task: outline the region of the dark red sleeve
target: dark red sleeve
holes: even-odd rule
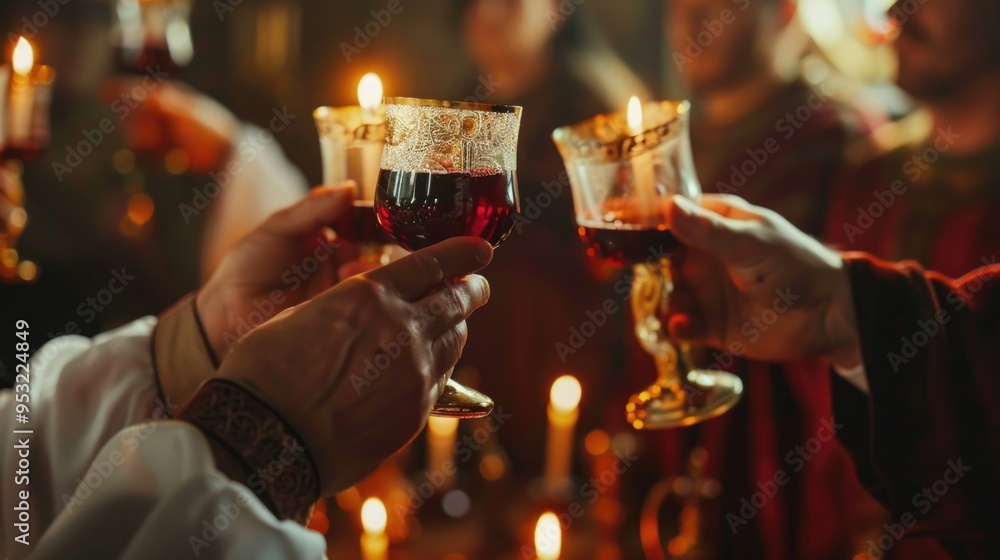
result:
[[[912,526],[908,534],[933,536],[961,556],[976,557],[996,546],[1000,528],[1000,367],[1000,266],[985,267],[957,281],[924,270],[914,263],[893,264],[855,253],[847,257],[869,392],[868,398],[838,382],[834,395],[836,420],[846,426],[839,435],[855,457],[861,478],[891,510],[891,522]]]

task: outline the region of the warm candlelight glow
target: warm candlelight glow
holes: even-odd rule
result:
[[[20,37],[13,52],[12,63],[15,73],[22,75],[27,75],[32,69],[34,62],[34,54],[31,45],[24,37]]]
[[[373,72],[369,72],[362,77],[358,86],[358,95],[359,103],[366,111],[373,111],[378,108],[382,102],[383,94],[383,85],[379,76]]]
[[[383,503],[380,499],[372,497],[366,500],[363,505],[361,511],[362,526],[366,534],[379,535],[384,533],[387,523],[387,511]]]
[[[438,417],[432,416],[428,418],[428,429],[431,435],[436,436],[447,437],[456,433],[458,428],[459,420],[458,418],[445,417]]]
[[[582,395],[582,388],[578,380],[574,377],[570,375],[565,375],[556,379],[552,385],[550,395],[552,407],[559,412],[570,412],[577,408]]]
[[[534,535],[534,540],[536,552],[538,560],[558,560],[561,550],[561,530],[559,521],[556,515],[550,512],[546,512],[540,517],[537,523]]]
[[[636,135],[643,132],[643,118],[642,105],[637,96],[632,96],[628,102],[627,115],[627,122],[630,133]]]

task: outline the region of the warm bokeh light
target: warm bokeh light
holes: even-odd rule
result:
[[[481,476],[488,481],[496,481],[502,478],[505,472],[505,466],[503,458],[496,454],[492,453],[484,456],[480,462],[479,469]]]
[[[558,378],[553,382],[550,393],[551,403],[554,409],[560,412],[570,412],[577,408],[582,396],[582,388],[578,380],[574,377],[570,375],[565,375]]]
[[[642,104],[637,96],[633,96],[629,99],[627,111],[627,122],[629,130],[631,134],[640,134],[643,130],[643,119]]]
[[[369,72],[362,77],[358,86],[358,94],[359,104],[365,109],[369,111],[374,111],[382,103],[383,93],[383,85],[379,76],[373,72]]]
[[[595,456],[604,454],[609,450],[611,441],[609,435],[604,430],[596,429],[587,434],[584,444],[588,453]]]
[[[459,418],[441,417],[432,416],[428,418],[428,429],[431,434],[435,436],[441,436],[446,437],[456,433],[458,428]]]
[[[14,71],[18,74],[23,75],[27,75],[31,70],[34,64],[34,55],[33,50],[29,42],[22,36],[18,41],[13,52],[12,63]]]
[[[139,192],[132,195],[129,200],[127,210],[128,218],[134,223],[141,226],[148,222],[154,212],[154,204],[150,196],[144,192]]]
[[[387,523],[387,511],[382,501],[377,498],[373,497],[367,499],[364,503],[361,510],[361,517],[363,529],[366,534],[380,534],[384,533]]]
[[[561,551],[561,529],[559,521],[556,515],[550,512],[545,512],[539,519],[536,525],[534,536],[536,555],[539,560],[557,560]]]

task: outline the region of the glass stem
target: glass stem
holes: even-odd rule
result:
[[[665,316],[670,294],[673,288],[669,258],[653,262],[633,265],[634,280],[632,286],[632,307],[636,325],[636,335],[644,349],[653,356],[657,369],[659,386],[675,391],[680,391],[683,364],[676,348],[669,340],[669,334],[666,324],[660,321]]]

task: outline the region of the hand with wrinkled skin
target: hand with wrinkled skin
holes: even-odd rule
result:
[[[669,201],[666,213],[672,232],[686,247],[674,262],[674,289],[665,319],[673,337],[727,350],[741,349],[748,358],[770,361],[784,361],[819,356],[847,369],[861,363],[859,343],[849,280],[840,255],[797,229],[774,211],[751,205],[741,198],[729,195],[706,194],[698,203],[676,197]],[[764,329],[757,326],[773,312],[778,317]]]
[[[492,247],[479,238],[455,238],[435,245],[373,271],[349,278],[312,299],[279,314],[243,339],[220,367],[219,375],[253,386],[300,433],[319,467],[323,495],[330,495],[357,482],[420,433],[432,407],[462,353],[467,337],[466,319],[489,299],[489,285],[483,277],[473,274],[491,262]],[[368,367],[374,363],[388,364],[382,369]]]

